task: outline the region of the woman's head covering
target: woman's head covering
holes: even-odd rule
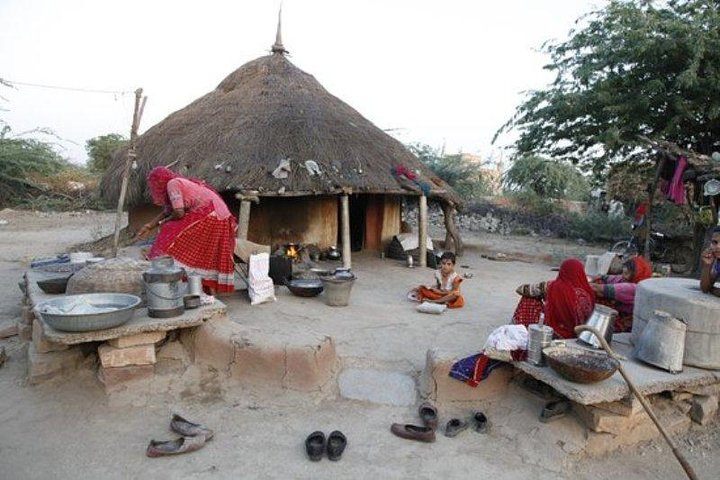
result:
[[[153,203],[159,206],[164,206],[169,204],[169,200],[167,192],[167,185],[169,181],[180,176],[169,169],[165,167],[154,167],[147,176],[148,185]]]
[[[634,266],[633,272],[632,283],[638,283],[641,281],[652,277],[652,268],[648,261],[644,257],[640,256],[637,256],[632,259]]]
[[[546,323],[554,327],[561,338],[571,338],[575,336],[574,327],[584,323],[591,313],[594,307],[594,293],[588,282],[583,264],[578,259],[568,259],[561,264],[557,279],[549,283],[547,290],[545,310]]]

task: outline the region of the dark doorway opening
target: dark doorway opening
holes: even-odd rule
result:
[[[367,197],[363,195],[349,195],[350,238],[351,251],[355,252],[363,250],[364,246],[366,222]],[[342,245],[342,215],[341,208],[338,208],[338,220],[340,228],[338,231],[338,245]]]

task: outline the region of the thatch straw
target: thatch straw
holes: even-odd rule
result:
[[[173,169],[185,175],[201,178],[220,191],[257,191],[260,196],[331,194],[342,192],[418,195],[421,190],[412,182],[397,182],[390,172],[394,166],[403,165],[418,173],[418,180],[431,188],[429,196],[457,204],[461,202],[458,194],[438,178],[399,142],[382,131],[344,102],[327,92],[314,77],[297,68],[280,52],[246,63],[222,81],[216,89],[169,116],[139,137],[136,146],[138,168],[133,172],[128,189],[128,205],[139,205],[149,201],[145,177],[153,167],[177,161]],[[101,182],[101,195],[114,203],[119,195],[120,176],[127,151],[119,151]],[[291,159],[291,172],[287,179],[277,179],[271,174],[282,159]],[[321,175],[311,176],[305,166],[306,160],[314,160],[320,167]]]

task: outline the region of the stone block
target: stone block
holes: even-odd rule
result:
[[[634,395],[628,399],[628,398],[615,402],[603,402],[591,405],[592,406],[618,415],[627,416],[632,416],[643,412],[643,407]]]
[[[622,435],[643,423],[651,422],[650,417],[643,411],[631,416],[620,415],[592,406],[585,406],[572,401],[573,410],[577,415],[589,429],[595,432],[601,432]]]
[[[631,446],[655,439],[661,435],[654,422],[641,422],[620,434],[588,432],[586,443],[585,452],[591,456],[604,455],[619,448]],[[672,437],[688,432],[691,424],[690,418],[669,401],[666,403],[654,404],[653,409],[661,424]]]
[[[318,344],[289,346],[285,349],[286,373],[283,379],[283,387],[295,390],[308,391],[315,389],[323,385],[331,378],[335,371],[337,359],[334,338],[326,336]]]
[[[83,356],[79,348],[71,348],[67,350],[56,352],[41,353],[36,350],[34,344],[30,343],[28,347],[28,379],[31,384],[37,384],[73,370],[81,363]]]
[[[718,409],[718,397],[714,395],[701,395],[694,397],[690,412],[690,416],[693,421],[701,425],[704,425],[710,422],[716,414]]]
[[[32,337],[32,342],[35,348],[38,353],[44,353],[67,350],[69,346],[48,341],[45,337],[43,331],[43,323],[37,319],[33,320]]]
[[[98,352],[102,366],[106,368],[113,367],[123,367],[133,365],[150,365],[156,363],[156,358],[154,345],[143,345],[125,348],[117,348],[104,344],[98,348]]]
[[[163,331],[159,331],[157,332],[150,332],[116,338],[108,341],[109,345],[116,348],[125,348],[134,346],[154,344],[162,340],[166,337],[167,333]]]
[[[24,341],[32,341],[32,325],[25,323],[21,321],[17,321],[16,325],[19,338]]]
[[[684,387],[683,391],[693,395],[720,395],[720,383],[707,384],[709,385],[698,386],[690,387],[692,386]]]
[[[449,376],[450,369],[458,358],[434,348],[427,351],[425,367],[420,380],[420,393],[422,397],[438,403],[447,402],[471,402],[493,398],[505,392],[511,379],[513,369],[509,366],[499,367],[493,370],[488,377],[476,387],[472,387]]]
[[[18,334],[17,322],[14,320],[5,320],[0,323],[0,339],[9,337],[14,336]]]
[[[97,374],[98,380],[104,385],[107,392],[115,391],[127,383],[152,377],[155,370],[153,365],[132,365],[134,366],[116,367],[100,367]]]

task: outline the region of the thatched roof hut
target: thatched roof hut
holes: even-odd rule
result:
[[[278,31],[278,38],[270,55],[248,62],[226,77],[214,90],[169,116],[138,137],[135,146],[137,165],[130,178],[127,197],[132,223],[133,209],[150,203],[145,177],[153,167],[177,162],[172,168],[185,175],[201,178],[213,186],[227,199],[237,192],[260,197],[260,205],[267,205],[266,199],[284,199],[302,197],[327,197],[350,192],[354,195],[417,196],[424,194],[454,207],[462,201],[456,192],[435,175],[398,141],[387,134],[346,103],[331,94],[311,75],[299,69],[288,60]],[[111,202],[117,201],[127,151],[120,151],[101,181],[101,196]],[[415,180],[393,174],[399,166],[416,175]],[[272,175],[284,159],[290,161],[285,175]],[[267,243],[278,240],[270,234],[256,240]],[[331,232],[324,243],[335,243]]]

